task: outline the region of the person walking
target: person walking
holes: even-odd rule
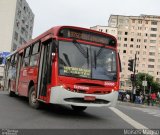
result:
[[[121,99],[122,103],[124,100],[124,94],[122,92]]]
[[[130,96],[127,92],[126,97],[126,101],[129,102],[130,100]]]
[[[160,106],[160,92],[158,90],[157,94],[157,98],[159,106]]]
[[[152,92],[151,97],[152,106],[154,106],[154,105],[156,101],[156,95],[157,94],[153,93]]]
[[[150,95],[148,93],[147,98],[147,103],[149,107],[150,105]]]

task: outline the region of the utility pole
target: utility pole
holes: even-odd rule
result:
[[[144,86],[144,96],[145,94],[145,84]],[[145,75],[145,83],[146,81],[146,73]]]
[[[134,63],[133,73],[134,75],[134,80],[132,82],[132,102],[134,102],[134,95],[136,94],[135,87],[136,75],[135,76],[136,70],[136,62],[137,56],[136,55],[138,54],[135,54]]]
[[[136,93],[135,88],[136,74],[135,75],[136,71],[136,62],[137,56],[136,55],[138,54],[135,54],[135,58],[133,59],[129,59],[128,62],[128,70],[134,73],[130,75],[132,76],[130,77],[132,84],[132,92],[131,96],[132,98],[132,102],[134,102],[134,94]]]

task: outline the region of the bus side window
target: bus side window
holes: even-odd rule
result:
[[[30,63],[29,65],[32,66],[37,66],[39,58],[39,54],[40,46],[38,41],[37,43],[36,43],[33,45],[31,54]]]
[[[17,62],[18,54],[16,54],[15,57],[13,65],[15,68],[17,66]]]
[[[5,64],[6,62],[5,67],[5,69],[8,70],[9,68],[9,60],[11,59],[6,59]]]
[[[10,69],[11,63],[11,59],[10,57],[7,61],[7,67],[6,67],[8,71]]]
[[[29,47],[25,49],[24,57],[23,66],[24,67],[29,66],[30,54],[30,47]]]

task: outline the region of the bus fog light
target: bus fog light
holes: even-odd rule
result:
[[[114,92],[114,89],[112,89],[112,92]]]

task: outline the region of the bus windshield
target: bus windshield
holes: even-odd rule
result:
[[[59,74],[65,76],[75,77],[92,79],[103,80],[116,81],[117,79],[117,72],[116,57],[116,53],[114,50],[100,47],[93,46],[85,44],[78,43],[78,44],[75,42],[70,42],[60,41],[59,44]]]

